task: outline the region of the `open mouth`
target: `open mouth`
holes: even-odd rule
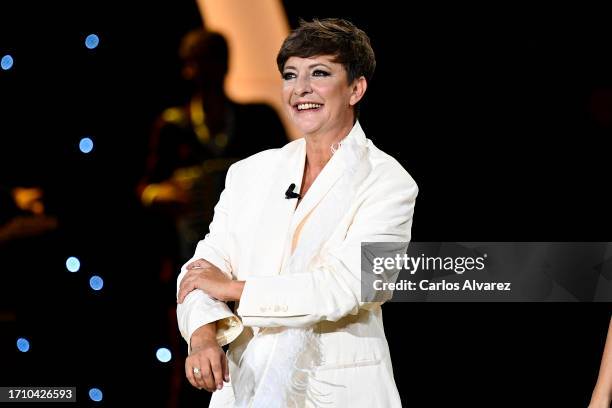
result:
[[[294,109],[298,111],[299,112],[316,111],[320,109],[323,105],[324,104],[312,103],[301,103],[294,105]]]

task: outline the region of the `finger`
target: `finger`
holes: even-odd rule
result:
[[[195,269],[202,269],[203,267],[203,265],[199,263],[191,263],[193,264],[189,264],[186,269],[189,271],[193,271]]]
[[[182,286],[186,284],[190,281],[194,279],[194,270],[188,270],[188,271],[182,279],[179,285],[180,286]]]
[[[177,303],[182,303],[184,299],[185,295],[185,289],[183,285],[181,285],[179,289],[179,291],[177,295]]]
[[[199,261],[194,261],[192,262],[188,264],[187,264],[186,268],[188,271],[192,269],[198,265],[199,265]]]
[[[222,389],[223,385],[223,369],[221,363],[221,359],[220,357],[211,360],[211,366],[214,384],[217,390],[218,390]]]
[[[205,385],[204,386],[208,391],[213,392],[216,390],[216,386],[211,368],[210,363],[207,361],[201,369],[202,379],[201,383]]]
[[[189,382],[193,387],[197,388],[201,388],[197,383],[197,382],[194,376],[193,370],[193,366],[190,362],[190,358],[187,358],[185,364],[185,374]]]
[[[211,387],[209,387],[206,383],[204,379],[204,371],[201,367],[199,373],[194,373],[194,377],[199,389],[204,389],[208,391],[211,391]]]
[[[192,262],[187,265],[186,269],[191,270],[189,269],[199,268],[203,268],[207,263],[207,262],[201,259],[200,259]]]
[[[184,284],[185,285],[181,284],[179,291],[178,298],[178,303],[183,303],[184,300],[187,295],[188,294],[195,289],[195,284],[191,281],[189,281]]]
[[[193,281],[194,277],[193,275],[192,277],[192,271],[190,271],[184,276],[179,285],[179,287],[181,287],[189,284],[189,282]]]
[[[222,355],[223,373],[223,378],[225,382],[229,382],[230,380],[229,372],[228,361],[227,357],[224,352]]]
[[[208,361],[204,362],[201,358],[193,357],[193,363],[191,368],[193,377],[197,388],[200,389],[204,388],[208,391],[210,391],[206,384],[204,380],[204,375],[205,367],[208,367]],[[194,371],[195,367],[199,369],[199,371]]]
[[[192,279],[197,275],[200,270],[199,269],[193,270],[195,269],[190,269],[188,268],[186,273],[181,280],[180,284],[178,285],[181,285],[188,281]]]
[[[185,297],[192,291],[201,288],[197,285],[201,277],[206,277],[205,271],[195,270],[194,274],[185,277],[182,281],[179,288],[179,293],[177,298],[179,303],[183,302]]]

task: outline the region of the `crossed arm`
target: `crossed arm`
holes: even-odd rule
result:
[[[178,303],[182,303],[187,295],[192,291],[198,289],[202,290],[212,297],[223,302],[240,300],[244,286],[245,281],[232,280],[218,268],[204,259],[198,259],[187,265],[187,272],[179,284]]]
[[[191,335],[189,340],[190,352],[185,363],[185,373],[188,380],[194,387],[212,392],[223,388],[223,381],[228,382],[230,379],[227,359],[217,340],[218,325],[217,321],[212,321],[197,328]],[[232,280],[218,268],[204,259],[199,259],[187,264],[184,278],[180,281],[177,302],[182,305],[188,295],[197,289],[206,290],[209,296],[224,302],[240,299],[244,282]],[[203,293],[198,291],[192,296],[203,296]],[[208,300],[215,303],[214,299]]]
[[[346,235],[344,241],[330,250],[322,267],[289,276],[259,276],[254,272],[245,282],[232,279],[232,269],[226,249],[230,247],[227,227],[231,189],[228,188],[232,172],[230,168],[225,189],[215,210],[215,216],[210,227],[210,234],[197,246],[195,255],[190,263],[186,264],[178,279],[177,302],[177,316],[181,333],[190,346],[190,354],[186,362],[186,374],[192,385],[209,390],[219,389],[226,377],[226,359],[219,347],[232,341],[240,334],[243,326],[272,327],[278,326],[304,327],[322,320],[335,321],[351,313],[356,313],[360,306],[360,248],[362,242],[399,241],[409,241],[415,200],[418,190],[414,181],[390,177],[380,181],[369,198],[363,202]],[[224,302],[240,299],[239,319]],[[194,377],[193,368],[202,375]]]

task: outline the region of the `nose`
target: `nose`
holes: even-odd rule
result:
[[[302,96],[311,93],[312,91],[310,84],[310,80],[308,76],[309,75],[300,75],[296,80],[294,90],[294,94],[297,96]]]

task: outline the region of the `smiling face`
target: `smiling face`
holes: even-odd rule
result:
[[[305,58],[293,56],[287,59],[283,71],[283,104],[289,117],[303,135],[324,134],[352,127],[354,120],[354,106],[362,98],[366,86],[364,77],[356,79],[352,84],[348,83],[346,71],[342,64],[334,62],[334,56],[325,55]]]

